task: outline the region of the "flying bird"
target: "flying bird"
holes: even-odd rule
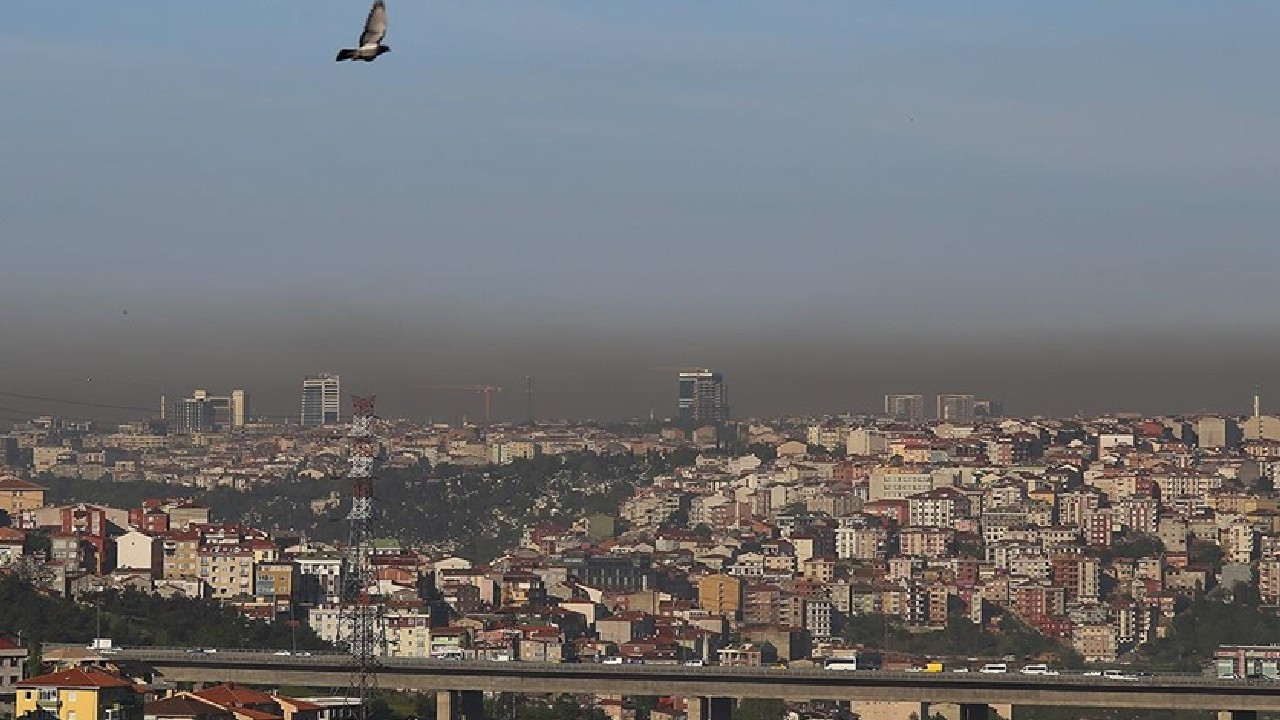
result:
[[[391,48],[381,43],[386,33],[386,10],[384,0],[375,0],[370,10],[357,48],[339,50],[335,61],[354,60],[371,62],[383,53],[389,52]]]

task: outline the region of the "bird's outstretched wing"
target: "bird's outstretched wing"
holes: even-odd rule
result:
[[[360,47],[380,44],[385,36],[387,27],[386,16],[386,9],[384,0],[375,0],[370,10],[360,41]]]

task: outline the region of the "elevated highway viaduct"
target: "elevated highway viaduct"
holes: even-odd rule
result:
[[[723,720],[737,698],[765,698],[799,701],[819,700],[935,704],[957,704],[965,720],[985,719],[990,705],[1026,705],[1215,711],[1228,720],[1250,720],[1260,711],[1280,711],[1280,683],[1264,680],[1223,680],[1207,676],[1153,675],[1122,681],[1078,674],[1043,676],[966,673],[918,673],[660,665],[551,664],[518,662],[487,662],[386,658],[378,672],[380,687],[436,693],[441,720],[463,714],[470,720],[478,720],[481,693],[562,693],[632,696],[676,696],[688,699],[691,720]],[[164,680],[182,683],[232,682],[255,685],[348,686],[352,673],[351,659],[341,655],[283,656],[267,652],[224,650],[213,652],[138,648],[121,650],[116,657],[139,661],[155,668]]]

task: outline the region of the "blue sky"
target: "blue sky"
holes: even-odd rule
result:
[[[1088,359],[1103,360],[1117,333],[1273,340],[1280,148],[1275,2],[902,3],[898,2],[389,2],[391,53],[371,65],[332,63],[336,50],[355,41],[367,4],[324,0],[189,2],[54,0],[0,5],[0,88],[7,110],[0,124],[0,219],[7,242],[0,272],[1,321],[25,341],[0,366],[17,383],[97,373],[180,388],[213,383],[257,383],[291,404],[294,374],[332,367],[404,394],[419,374],[445,382],[485,382],[538,370],[588,373],[644,347],[652,364],[718,363],[765,386],[815,350],[884,364],[901,336],[993,344],[1090,337]],[[578,398],[566,380],[564,414],[643,414],[668,380],[649,377],[632,396],[599,383]],[[846,405],[871,405],[890,380],[874,377],[847,384]],[[351,348],[353,338],[413,357],[370,364]],[[779,396],[738,387],[744,408],[781,412]],[[918,382],[965,385],[966,377],[932,368]],[[825,409],[830,393],[797,393],[798,407]],[[1027,404],[1059,410],[1050,394]],[[1230,341],[1223,352],[1259,355]],[[138,370],[140,354],[159,369]]]

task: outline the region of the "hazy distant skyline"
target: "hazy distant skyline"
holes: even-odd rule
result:
[[[0,122],[0,227],[6,240],[0,264],[0,390],[148,407],[197,387],[249,389],[259,410],[294,413],[303,373],[341,372],[346,392],[377,392],[384,414],[453,420],[479,406],[473,397],[422,390],[421,384],[503,384],[496,417],[523,417],[522,376],[536,377],[539,416],[601,419],[675,413],[675,376],[652,368],[705,364],[725,373],[737,415],[876,410],[885,392],[969,392],[1002,400],[1013,413],[1247,411],[1255,383],[1280,395],[1280,334],[1273,277],[1280,262],[1280,96],[1274,91],[1280,6],[1266,2],[992,3],[701,2],[389,3],[391,53],[369,67],[333,64],[332,52],[355,39],[367,2],[227,0],[214,11],[194,3],[60,1],[0,5],[0,89],[10,110]],[[0,408],[40,409],[0,397]]]

